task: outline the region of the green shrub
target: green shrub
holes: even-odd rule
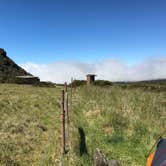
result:
[[[34,86],[43,87],[55,87],[56,85],[54,83],[50,82],[41,81],[41,82],[34,84]]]
[[[101,86],[111,86],[112,84],[112,82],[105,80],[96,80],[94,83],[94,85]]]
[[[68,86],[78,87],[79,86],[86,85],[86,81],[84,80],[75,80]]]

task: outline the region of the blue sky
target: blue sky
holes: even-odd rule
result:
[[[7,51],[9,56],[14,59],[17,63],[22,64],[28,62],[39,63],[37,64],[50,63],[60,61],[76,61],[90,63],[104,59],[116,58],[121,60],[128,64],[135,64],[149,57],[166,56],[166,0],[0,0],[0,47],[5,48]]]
[[[0,47],[6,49],[8,55],[26,70],[36,76],[39,76],[41,80],[48,81],[58,82],[62,83],[66,81],[70,81],[72,77],[79,79],[85,79],[85,75],[89,73],[93,73],[98,75],[98,79],[105,79],[113,81],[143,80],[150,79],[166,78],[166,0],[0,0]]]

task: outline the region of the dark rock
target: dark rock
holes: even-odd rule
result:
[[[16,76],[27,75],[31,75],[31,74],[27,72],[22,68],[19,66],[12,60],[8,57],[6,52],[5,50],[0,48],[0,83],[11,83],[15,82],[15,80]]]

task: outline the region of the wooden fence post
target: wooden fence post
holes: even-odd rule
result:
[[[65,142],[66,144],[65,137],[65,114],[64,101],[65,97],[64,99],[64,90],[62,90],[61,93],[61,112],[62,110],[61,115],[61,121],[62,119],[61,126],[62,124],[61,129],[62,134],[61,132],[62,136],[61,140],[62,142],[61,141],[62,146],[61,144],[62,148],[61,146],[62,150],[62,154],[64,154],[66,150],[65,147]]]
[[[65,82],[64,86],[65,84],[65,92],[67,92],[67,82]]]
[[[69,116],[68,103],[68,93],[66,93],[66,101],[65,99],[66,103],[65,101],[66,108],[65,112],[66,110],[67,122],[68,124],[69,122]]]
[[[70,99],[71,101],[70,102],[72,108],[72,96],[73,86],[73,82],[71,82],[70,87]]]

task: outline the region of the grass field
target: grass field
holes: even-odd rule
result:
[[[75,94],[75,101],[73,104],[73,118],[75,129],[75,134],[73,142],[74,150],[77,154],[75,157],[75,163],[72,165],[93,165],[91,164],[93,154],[96,148],[100,149],[105,153],[108,158],[112,159],[116,159],[120,161],[120,165],[125,166],[141,166],[145,165],[147,155],[159,134],[166,129],[166,92],[145,90],[141,88],[129,89],[122,89],[117,86],[111,88],[91,87],[82,87],[78,89]],[[86,138],[86,146],[88,153],[83,154],[81,158],[79,156],[78,144],[80,147],[80,141],[75,138],[79,138],[78,129],[83,128]]]
[[[68,148],[69,152],[63,157],[63,166],[88,166],[92,165],[92,157],[96,148],[100,149],[105,153],[108,158],[119,160],[122,166],[141,166],[145,165],[146,159],[146,155],[157,137],[166,127],[166,92],[162,91],[145,91],[139,88],[128,89],[123,89],[117,86],[104,88],[95,86],[89,87],[82,86],[76,89],[73,94],[72,101],[72,105],[69,106],[70,116],[70,124],[68,127]],[[36,166],[40,165],[45,166],[58,165],[60,157],[60,88],[49,88],[20,85],[1,84],[0,89],[0,165],[5,166],[24,166],[32,165]],[[85,142],[81,141],[85,135]]]
[[[59,158],[59,149],[60,151],[59,143],[60,121],[60,89],[56,88],[41,88],[29,86],[17,85],[1,84],[0,87],[0,165],[10,166],[27,165],[56,165],[56,157]]]

